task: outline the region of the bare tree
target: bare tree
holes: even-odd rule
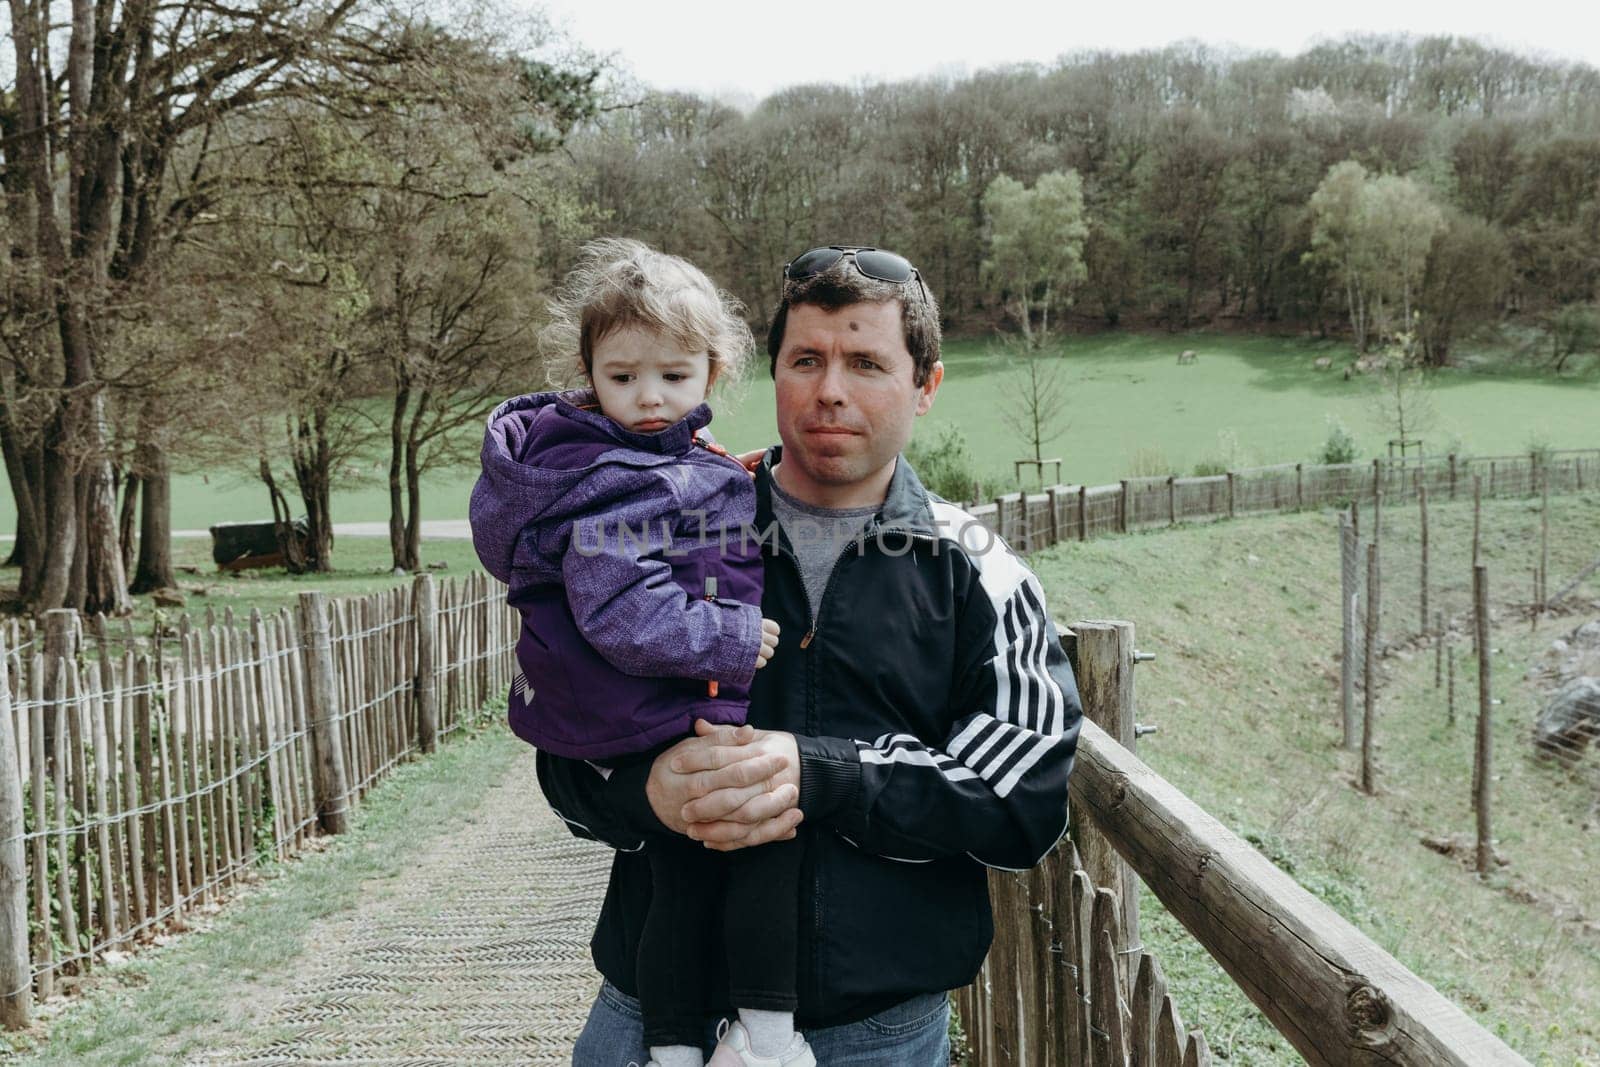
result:
[[[1436,415],[1431,384],[1423,367],[1420,347],[1414,342],[1414,333],[1401,333],[1386,347],[1373,401],[1373,418],[1378,425],[1394,436],[1390,438],[1404,449],[1414,443],[1420,443],[1420,435],[1433,426]]]
[[[1016,381],[1014,389],[1004,394],[1000,402],[1001,419],[1026,445],[1035,461],[1044,460],[1043,447],[1061,437],[1067,430],[1067,392],[1064,367],[1058,352],[1041,350],[1024,340],[1008,342],[1004,347]]]

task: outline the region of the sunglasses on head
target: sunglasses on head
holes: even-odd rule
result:
[[[926,303],[927,293],[919,272],[906,258],[895,253],[868,246],[826,246],[808,250],[785,265],[783,276],[786,280],[801,281],[817,276],[829,270],[843,258],[848,257],[858,272],[867,278],[895,284],[904,284],[915,278]]]

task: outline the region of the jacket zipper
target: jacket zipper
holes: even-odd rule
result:
[[[867,537],[877,537],[886,532],[894,532],[913,537],[919,536],[916,532],[900,526],[875,526],[870,522],[835,559],[819,600],[817,609],[810,612],[810,627],[797,646],[803,650],[808,649],[817,632],[822,604],[826,602],[829,588],[841,564],[852,549],[861,551]],[[807,864],[810,868],[809,882],[813,886],[812,899],[813,933],[811,947],[815,989],[821,989],[821,976],[817,973],[821,963],[820,943],[823,926],[822,895],[820,891],[817,860],[812,850],[816,846],[813,840],[807,847]],[[806,726],[811,730],[815,696],[815,662],[809,655],[806,659]],[[785,553],[793,565],[800,583],[803,596],[805,592],[804,574],[797,557],[792,550]]]
[[[817,608],[810,613],[810,628],[802,638],[798,647],[803,650],[809,647],[817,632],[822,602],[826,601],[829,587],[841,563],[852,550],[860,551],[868,536],[875,537],[887,532],[900,533],[914,537],[919,536],[914,532],[904,527],[890,526],[877,526],[868,523],[856,538],[851,541],[835,560],[823,588]],[[801,580],[802,590],[804,587],[804,577],[797,557],[792,552],[788,554]]]

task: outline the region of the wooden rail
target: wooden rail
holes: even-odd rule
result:
[[[1527,1062],[1148,766],[1093,721],[1084,722],[1071,789],[1072,803],[1167,908],[1217,961],[1284,1036],[1312,1064],[1387,1063],[1425,1065],[1513,1065]]]

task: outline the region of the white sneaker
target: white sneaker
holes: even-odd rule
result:
[[[789,1047],[776,1057],[757,1056],[751,1049],[748,1032],[741,1022],[723,1019],[718,1028],[718,1044],[706,1067],[816,1067],[817,1062],[809,1044],[801,1034],[796,1033]]]

